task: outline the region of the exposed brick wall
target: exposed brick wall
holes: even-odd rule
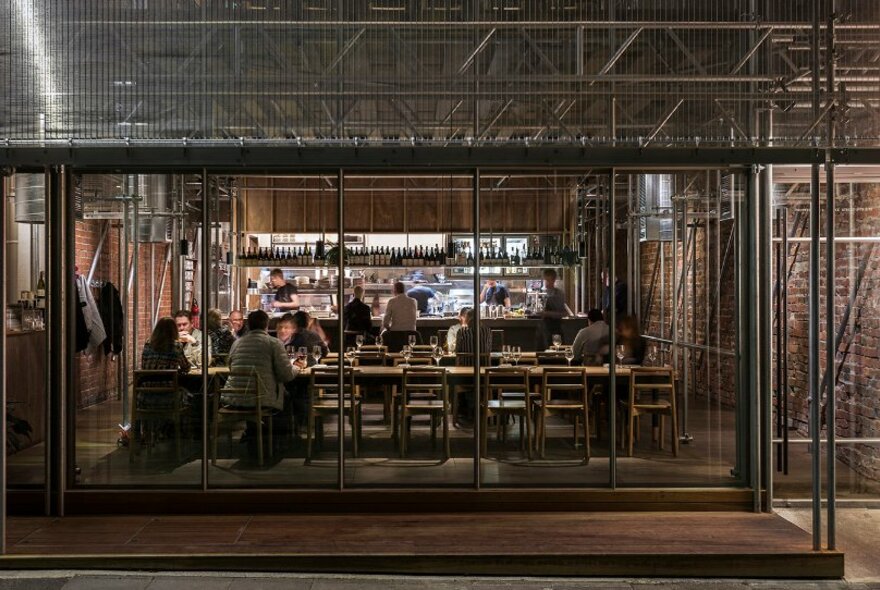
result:
[[[117,373],[120,360],[104,354],[102,348],[90,357],[80,353],[74,365],[77,407],[82,408],[111,399],[116,399],[119,395]],[[140,344],[134,346],[132,340],[133,335],[129,327],[127,350],[132,354],[140,355],[142,344],[151,332],[151,307],[153,303],[150,286],[150,245],[141,245],[138,258],[138,340]],[[121,292],[127,279],[120,280],[120,264],[119,229],[114,226],[109,230],[95,268],[93,279],[113,282]],[[81,273],[87,273],[99,243],[104,222],[99,220],[87,220],[76,222],[76,264]],[[155,288],[158,295],[166,252],[167,244],[155,244]],[[169,268],[158,317],[171,315],[171,273]],[[126,309],[126,319],[130,322],[133,314]],[[92,292],[97,296],[97,289]]]
[[[728,241],[734,228],[734,220],[718,222],[711,220],[708,235],[702,222],[693,232],[694,240],[689,237],[687,257],[684,252],[684,242],[642,242],[640,246],[641,331],[646,335],[671,339],[673,331],[674,302],[678,300],[679,337],[681,341],[700,344],[731,351],[735,349],[736,331],[735,263],[733,246],[728,249]],[[736,405],[736,365],[733,357],[693,351],[689,356],[689,394],[704,396],[708,392],[719,395],[721,403],[730,406]],[[688,301],[686,312],[681,298],[676,299],[673,260],[675,254],[678,268],[676,274],[681,275],[687,260],[691,260],[685,285]],[[678,369],[681,375],[684,368],[685,354],[681,351]],[[724,272],[720,279],[720,289],[716,295],[716,287],[722,267]],[[663,325],[661,330],[661,313],[663,317]]]
[[[840,244],[836,246],[835,267],[835,327],[839,329],[852,296],[852,308],[836,357],[834,394],[836,401],[835,429],[837,437],[860,438],[880,436],[880,292],[880,244]],[[809,394],[808,383],[808,332],[809,244],[801,243],[799,248],[792,244],[789,249],[788,264],[791,270],[788,288],[788,315],[789,339],[786,351],[789,369],[789,417],[801,435],[808,435]],[[835,216],[836,235],[880,236],[880,185],[854,185],[854,198],[850,200],[847,187],[840,186]],[[846,445],[838,447],[838,456],[860,474],[875,480],[880,480],[880,448],[876,445]],[[825,309],[824,244],[822,244],[820,294],[820,374],[825,375]],[[802,224],[795,227],[799,208],[801,224],[809,218],[806,206],[798,204],[789,208],[787,234],[801,235]],[[823,397],[822,411],[823,437],[827,431],[825,420],[825,401]],[[867,262],[861,284],[857,285],[860,266]]]

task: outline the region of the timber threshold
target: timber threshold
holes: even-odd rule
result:
[[[121,516],[9,519],[8,555],[0,560],[3,568],[203,570],[465,575],[738,577],[783,578],[841,578],[844,571],[844,558],[841,552],[812,552],[810,535],[777,515],[734,512],[571,512],[509,513],[376,514],[197,516]]]

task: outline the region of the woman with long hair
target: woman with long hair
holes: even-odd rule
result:
[[[174,370],[183,376],[190,371],[191,366],[184,353],[183,348],[178,340],[179,336],[175,320],[170,317],[165,317],[158,320],[151,334],[150,338],[144,345],[141,362],[141,368],[145,370]],[[170,407],[174,400],[163,394],[150,395],[146,393],[139,393],[136,402],[139,407],[150,408]],[[181,388],[180,395],[186,397],[186,391]]]
[[[619,320],[617,328],[617,346],[623,349],[623,364],[640,365],[643,363],[646,347],[645,339],[641,336],[639,326],[638,319],[634,316],[625,316]]]

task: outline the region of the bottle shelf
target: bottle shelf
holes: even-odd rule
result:
[[[438,266],[434,265],[429,266],[407,265],[362,265],[346,265],[345,269],[358,270],[389,269],[397,269],[444,270],[450,268],[471,268],[471,265],[465,264],[459,265],[455,264]],[[337,269],[336,265],[294,265],[279,263],[258,264],[246,263],[240,263],[234,266],[241,268],[279,268],[283,270],[304,270]],[[565,268],[559,264],[532,264],[504,265],[484,262],[480,268],[523,269]]]

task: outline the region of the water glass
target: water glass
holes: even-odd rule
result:
[[[618,345],[616,348],[616,356],[619,364],[623,364],[623,361],[625,357],[625,349],[623,345]]]
[[[515,366],[517,366],[519,361],[521,357],[521,346],[512,346],[511,349],[512,358]]]
[[[320,363],[320,360],[322,356],[322,347],[319,345],[314,345],[312,351],[312,356],[314,359],[316,364]]]
[[[443,351],[441,347],[435,345],[432,351],[432,356],[439,367],[440,363],[443,356]]]
[[[405,345],[402,349],[402,353],[405,361],[405,365],[408,366],[412,355],[412,346],[410,345]]]
[[[502,364],[507,365],[510,363],[511,353],[511,345],[502,345]]]
[[[430,345],[434,348],[436,348],[439,344],[439,339],[437,335],[432,335],[430,338]]]
[[[346,361],[351,365],[354,361],[354,359],[356,355],[356,349],[353,347],[348,347],[346,348],[345,357]]]
[[[364,335],[362,334],[358,334],[355,339],[356,344],[358,352],[359,352],[364,343]]]
[[[570,368],[571,364],[571,363],[574,357],[574,354],[573,347],[566,347],[564,351],[564,356],[566,359]]]

